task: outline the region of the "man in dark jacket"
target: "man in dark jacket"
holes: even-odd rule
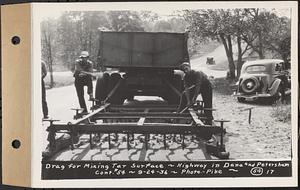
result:
[[[84,109],[83,112],[87,112],[87,108],[84,97],[84,86],[87,86],[87,92],[89,96],[90,99],[93,99],[93,90],[92,77],[91,73],[93,72],[93,63],[88,59],[89,57],[89,53],[86,51],[82,51],[80,57],[80,59],[76,60],[75,67],[74,75],[75,79],[75,86],[79,102],[80,106],[80,107]]]
[[[186,106],[191,106],[195,103],[197,98],[199,94],[201,94],[203,102],[204,102],[204,108],[207,108],[204,112],[207,119],[206,124],[211,124],[212,120],[213,120],[212,111],[212,85],[209,80],[206,74],[200,71],[196,71],[192,70],[190,65],[188,62],[184,62],[180,67],[180,68],[185,74],[184,79],[185,95],[183,95],[179,108],[179,110],[181,110]]]

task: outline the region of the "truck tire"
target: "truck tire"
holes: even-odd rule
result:
[[[119,87],[116,89],[112,95],[108,100],[109,103],[119,105],[123,104],[125,99],[124,87],[124,83],[122,81],[123,80],[120,74],[118,73],[113,73],[110,75],[109,82],[109,88],[108,95],[113,89],[114,91],[114,87],[121,81],[121,83]]]
[[[108,73],[104,73],[102,76],[98,77],[96,84],[95,94],[95,98],[98,100],[97,103],[98,104],[99,104],[106,99],[106,98],[108,94],[108,87],[109,75]]]

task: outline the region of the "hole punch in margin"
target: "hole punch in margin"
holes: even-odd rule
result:
[[[17,149],[21,146],[21,142],[20,141],[16,139],[17,140],[13,140],[12,143],[12,147],[16,149]]]
[[[20,42],[21,40],[19,36],[13,36],[11,40],[12,44],[16,45],[20,44]]]

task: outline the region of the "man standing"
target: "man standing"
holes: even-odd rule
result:
[[[209,80],[206,74],[200,71],[196,71],[192,70],[190,64],[187,62],[183,62],[185,63],[181,64],[180,69],[185,73],[184,80],[185,95],[181,98],[181,102],[179,107],[179,111],[181,111],[184,107],[185,106],[191,106],[195,103],[197,98],[199,94],[201,94],[203,102],[204,102],[204,108],[208,108],[204,111],[205,116],[207,117],[206,124],[211,124],[213,119],[212,112],[212,85]]]
[[[42,85],[42,107],[44,119],[48,119],[49,118],[48,113],[48,108],[46,98],[46,94],[45,85],[44,78],[46,77],[47,73],[46,65],[44,61],[41,62],[41,63],[42,81],[41,79]]]
[[[93,63],[88,59],[89,57],[89,53],[86,51],[82,51],[80,57],[80,59],[76,60],[75,67],[74,75],[75,79],[75,86],[79,102],[81,108],[83,108],[83,113],[87,113],[87,109],[84,97],[84,86],[87,86],[87,92],[89,96],[90,99],[93,99],[93,90],[92,77],[91,73],[93,72]]]

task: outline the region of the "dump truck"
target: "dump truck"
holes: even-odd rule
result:
[[[130,150],[136,149],[135,156],[141,152],[138,160],[146,160],[145,156],[149,149],[167,149],[174,146],[180,149],[190,148],[196,141],[195,149],[202,149],[204,156],[198,159],[212,159],[211,156],[222,159],[229,159],[229,154],[225,149],[223,138],[225,131],[224,126],[225,120],[216,120],[211,124],[206,124],[205,110],[203,101],[198,101],[192,106],[180,111],[177,109],[184,91],[182,73],[178,70],[183,61],[189,61],[188,49],[187,45],[188,37],[187,33],[162,33],[140,32],[120,32],[102,31],[99,35],[98,68],[103,72],[96,81],[95,96],[90,113],[82,115],[79,109],[75,109],[74,120],[67,123],[63,123],[49,119],[50,124],[48,128],[49,153],[44,155],[45,160],[55,160],[57,154],[60,150],[61,144],[55,134],[63,132],[71,136],[68,145],[64,151],[77,149],[78,140],[83,134],[88,135],[90,149],[96,148],[102,159],[106,158],[109,150],[116,147],[120,152],[125,151],[124,155],[128,155]],[[134,101],[136,96],[151,96],[160,97],[160,101]],[[131,155],[128,159],[123,156],[123,160],[134,160]]]
[[[159,96],[168,102],[168,104],[179,104],[181,94],[183,90],[182,73],[175,71],[179,69],[179,65],[185,61],[189,61],[187,42],[187,34],[183,33],[161,33],[139,32],[100,32],[99,42],[100,46],[98,56],[98,64],[103,71],[107,68],[115,69],[119,72],[110,73],[106,73],[97,80],[95,97],[100,101],[106,101],[113,104],[122,104],[127,99],[131,100],[135,95],[150,96]]]

